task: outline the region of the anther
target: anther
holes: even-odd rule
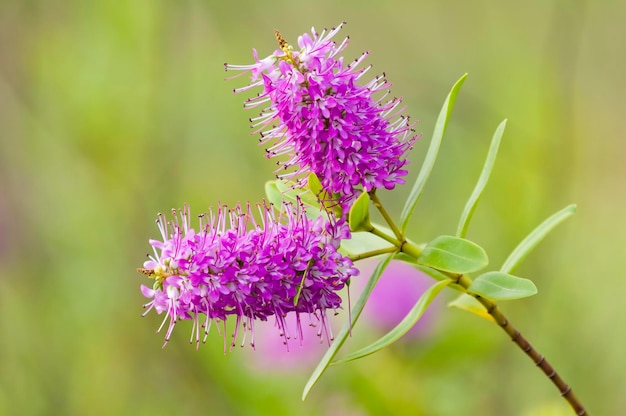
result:
[[[280,48],[283,52],[287,53],[288,49],[288,44],[286,40],[285,40],[277,29],[274,29],[274,34],[278,42]]]

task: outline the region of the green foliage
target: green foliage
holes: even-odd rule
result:
[[[320,208],[320,204],[317,199],[315,195],[311,192],[305,189],[298,187],[295,183],[291,181],[287,181],[279,179],[275,181],[277,189],[282,193],[284,199],[293,203],[299,200],[307,207],[312,207],[318,209]]]
[[[355,255],[364,252],[378,250],[390,247],[390,243],[370,233],[362,232],[358,232],[352,234],[350,239],[342,240],[341,247],[342,252],[351,255]],[[392,233],[390,229],[382,225],[372,222],[372,226],[390,235]]]
[[[305,206],[307,217],[313,219],[319,216],[323,211],[320,203],[314,193],[309,190],[304,190],[298,187],[295,187],[295,183],[282,180],[274,180],[266,182],[265,189],[266,198],[278,209],[282,206],[283,201],[295,204],[299,201]]]
[[[443,235],[436,238],[427,244],[416,261],[422,265],[446,272],[458,274],[463,274],[477,271],[487,266],[488,262],[488,258],[484,249],[472,241],[456,237]]]
[[[369,196],[367,192],[362,192],[352,206],[349,213],[349,222],[350,230],[354,232],[363,231],[369,231],[373,228],[370,222],[369,212],[370,200]]]
[[[442,146],[437,187],[418,211],[424,222],[439,215],[459,175],[466,175],[464,161],[483,159],[480,140],[487,120],[511,116],[498,164],[507,179],[492,177],[481,207],[494,218],[499,247],[487,247],[491,258],[504,258],[519,241],[512,239],[542,207],[553,207],[574,196],[585,210],[571,236],[556,242],[564,256],[555,258],[550,250],[536,250],[528,272],[555,273],[541,277],[561,282],[541,286],[541,325],[533,313],[517,313],[520,329],[532,332],[548,350],[559,350],[559,360],[596,415],[623,413],[626,332],[613,322],[621,315],[620,305],[606,302],[624,283],[625,256],[623,139],[620,134],[626,55],[611,48],[607,37],[622,30],[626,2],[571,2],[568,7],[543,1],[490,4],[489,13],[468,3],[446,8],[436,1],[367,4],[374,15],[403,10],[392,19],[380,19],[374,32],[359,2],[245,2],[64,2],[6,0],[0,3],[3,37],[0,90],[0,161],[0,236],[0,331],[1,335],[0,414],[128,414],[279,414],[320,415],[332,409],[338,414],[534,415],[542,408],[555,408],[544,385],[514,350],[492,359],[495,333],[483,334],[480,325],[445,319],[448,331],[424,334],[430,348],[411,342],[403,349],[334,371],[304,405],[299,399],[305,363],[284,372],[277,356],[245,347],[225,356],[216,330],[198,353],[186,344],[190,321],[180,321],[168,347],[161,351],[162,335],[153,334],[163,317],[139,317],[144,299],[136,289],[140,280],[132,273],[156,232],[152,215],[189,202],[195,214],[219,202],[260,201],[263,185],[276,168],[255,144],[241,109],[242,95],[229,94],[234,85],[223,82],[222,62],[251,63],[250,47],[269,53],[276,47],[270,31],[275,26],[292,40],[313,24],[318,30],[348,19],[347,33],[356,41],[345,51],[354,58],[364,49],[371,49],[375,74],[386,70],[394,84],[392,95],[404,95],[410,116],[420,120],[419,129],[430,132],[438,110],[427,103],[440,103],[439,86],[466,68],[479,77],[454,111],[469,109],[449,133],[463,132],[454,146]],[[409,169],[416,174],[427,143],[417,143]],[[359,232],[352,238],[376,247],[387,243]],[[415,37],[415,24],[431,35],[426,42]],[[591,349],[607,359],[587,360]],[[482,391],[466,387],[467,380],[476,380]],[[255,366],[260,361],[276,364],[268,370]],[[520,19],[541,24],[518,25]],[[406,185],[396,193],[409,193]]]
[[[448,307],[453,307],[461,310],[466,311],[485,319],[495,322],[493,318],[487,311],[485,307],[475,298],[465,293],[463,293],[454,300],[448,303]]]
[[[571,204],[554,214],[543,222],[535,229],[516,247],[505,261],[500,271],[506,273],[514,272],[523,260],[554,228],[575,213],[576,209],[576,204]]]
[[[419,320],[432,302],[442,289],[452,282],[448,279],[436,283],[426,290],[402,321],[398,325],[385,335],[375,342],[370,345],[350,354],[343,358],[332,362],[332,364],[338,364],[358,359],[374,353],[390,345],[398,340],[408,332]]]
[[[302,399],[304,400],[312,388],[328,367],[351,332],[352,327],[354,326],[360,316],[367,301],[380,277],[393,258],[393,255],[387,255],[377,266],[374,270],[361,294],[351,311],[351,319],[345,323],[332,344],[326,352],[312,373],[304,388],[302,395]]]
[[[271,203],[277,207],[280,207],[285,196],[278,188],[276,179],[272,181],[267,181],[265,184],[265,193],[266,197]]]
[[[322,185],[320,180],[314,172],[311,172],[307,178],[307,185],[309,189],[313,195],[319,195],[324,198],[327,198],[328,196]]]
[[[406,231],[409,221],[422,194],[427,181],[437,158],[440,146],[458,93],[463,83],[467,77],[467,72],[455,83],[445,100],[438,117],[428,151],[422,165],[420,172],[406,201],[400,216],[400,228],[402,232]]]
[[[517,299],[531,296],[537,294],[537,288],[531,280],[515,276],[501,272],[496,271],[484,273],[473,280],[467,291],[495,301]]]
[[[478,181],[469,199],[466,204],[460,219],[456,235],[462,238],[466,236],[468,227],[476,207],[492,172],[493,166],[496,158],[503,133],[506,126],[506,119],[497,127],[491,142],[487,157],[484,164]]]

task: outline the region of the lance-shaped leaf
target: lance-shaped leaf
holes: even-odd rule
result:
[[[500,271],[506,273],[510,273],[515,271],[519,265],[526,257],[555,227],[575,213],[576,209],[576,204],[571,204],[554,214],[543,222],[535,229],[516,247],[505,261]]]
[[[408,332],[419,320],[427,309],[430,304],[444,287],[451,283],[450,278],[436,283],[423,293],[420,298],[401,322],[397,326],[384,336],[377,341],[366,347],[348,355],[340,360],[333,361],[331,364],[338,364],[358,359],[376,352],[383,348],[388,346],[398,340]]]
[[[403,233],[406,229],[411,216],[423,191],[435,163],[442,140],[458,93],[468,74],[464,74],[453,86],[445,100],[436,122],[432,138],[425,158],[420,171],[401,213],[400,222],[400,228]]]
[[[537,294],[537,288],[531,280],[515,276],[501,272],[495,271],[482,274],[472,281],[467,291],[495,301],[517,299],[531,296]]]
[[[385,257],[377,266],[374,270],[352,310],[350,321],[346,322],[336,337],[334,341],[314,370],[306,384],[302,396],[302,400],[304,400],[312,388],[327,368],[336,355],[338,351],[346,340],[351,331],[351,329],[355,324],[360,316],[367,300],[371,294],[380,277],[393,258],[393,254]]]
[[[492,139],[486,160],[477,183],[472,193],[465,206],[460,219],[456,235],[463,238],[467,235],[467,231],[474,212],[477,205],[491,174],[505,127],[507,120],[504,120],[497,128]]]
[[[421,253],[417,260],[419,264],[433,268],[441,271],[459,274],[463,274],[477,271],[485,267],[488,263],[488,258],[486,253],[483,248],[469,240],[451,236],[444,235],[436,238],[427,244]]]
[[[366,192],[362,192],[361,194],[353,204],[349,212],[349,227],[352,232],[365,231],[369,231],[373,228],[370,222],[369,210],[370,202],[369,194]]]

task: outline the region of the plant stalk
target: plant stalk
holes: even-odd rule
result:
[[[511,339],[543,372],[557,388],[562,396],[570,405],[576,413],[577,416],[588,416],[586,409],[574,393],[572,389],[561,377],[544,356],[538,353],[529,341],[514,327],[500,310],[495,302],[477,295],[467,292],[481,303],[499,326],[508,334]],[[468,288],[471,281],[466,275],[460,275],[455,283],[466,289]]]
[[[351,255],[350,258],[353,262],[364,259],[379,256],[385,254],[392,253],[397,251],[397,248],[394,246],[390,247],[371,251],[363,253],[362,253],[355,255]]]
[[[371,201],[381,214],[390,228],[393,232],[396,238],[400,241],[404,240],[403,232],[398,228],[393,220],[380,201],[374,189],[368,193]]]
[[[557,388],[562,396],[570,405],[576,413],[577,416],[588,416],[586,409],[575,394],[572,389],[561,377],[543,355],[539,354],[526,338],[521,335],[520,331],[514,327],[500,310],[495,302],[491,300],[472,293],[467,291],[471,283],[471,279],[467,276],[462,274],[461,275],[440,271],[443,274],[449,277],[457,285],[464,289],[466,293],[478,300],[486,309],[489,314],[494,320],[508,335],[511,339],[543,372]],[[404,253],[417,259],[421,251],[411,243],[403,241],[399,247]]]
[[[539,354],[531,344],[509,321],[500,310],[494,301],[472,293],[467,290],[472,282],[468,276],[445,272],[440,270],[441,273],[447,276],[457,285],[464,289],[467,294],[473,297],[481,303],[494,320],[507,334],[511,339],[543,372],[557,388],[563,397],[572,407],[578,416],[589,416],[583,405],[573,392],[571,387],[565,382],[543,355]],[[419,248],[412,244],[406,241],[382,205],[374,192],[370,192],[370,198],[376,207],[381,213],[398,239],[401,240],[395,242],[393,237],[387,235],[379,230],[375,229],[370,232],[397,246],[401,251],[417,260],[421,252]]]

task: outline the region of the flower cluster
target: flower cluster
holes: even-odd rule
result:
[[[295,50],[276,32],[280,48],[267,58],[259,59],[256,50],[252,51],[256,62],[250,65],[226,65],[226,69],[250,72],[253,80],[249,85],[234,91],[239,92],[258,87],[264,88],[261,94],[246,101],[245,108],[265,107],[258,117],[251,120],[262,136],[262,144],[274,139],[275,143],[268,150],[268,157],[287,155],[287,160],[278,163],[287,171],[279,177],[299,181],[311,172],[316,174],[325,190],[336,196],[342,206],[347,207],[361,191],[370,191],[376,188],[393,189],[396,184],[404,183],[406,155],[417,138],[408,119],[400,115],[404,108],[397,108],[401,102],[400,97],[385,101],[390,86],[383,74],[362,85],[357,84],[370,67],[357,68],[369,53],[365,53],[347,66],[339,55],[348,44],[348,37],[338,44],[332,40],[342,25],[330,31],[319,34],[312,28],[312,35],[304,34],[298,38],[299,51]]]
[[[337,294],[358,271],[350,258],[337,252],[342,240],[351,236],[343,214],[360,193],[382,188],[391,189],[404,182],[406,155],[416,139],[412,123],[402,115],[401,98],[387,99],[389,85],[383,74],[366,83],[359,83],[370,67],[357,69],[368,53],[346,66],[340,54],[348,44],[347,38],[338,45],[332,40],[341,26],[328,32],[305,34],[298,37],[298,52],[276,32],[279,49],[263,60],[254,52],[255,64],[245,66],[226,65],[226,69],[241,70],[252,75],[252,84],[234,91],[238,92],[261,86],[264,92],[246,102],[245,107],[264,107],[259,117],[251,120],[261,133],[263,143],[275,141],[268,149],[268,157],[285,156],[279,164],[286,170],[280,177],[302,185],[305,177],[312,173],[318,177],[323,190],[317,198],[328,199],[340,209],[331,215],[325,212],[313,220],[299,201],[295,204],[283,204],[278,214],[272,205],[257,205],[260,221],[255,220],[251,206],[221,207],[200,217],[198,231],[191,227],[189,207],[174,212],[169,222],[162,214],[157,221],[163,240],[150,240],[154,252],[139,271],[155,280],[152,288],[141,286],[142,293],[151,300],[144,307],[165,315],[159,330],[167,326],[165,344],[179,320],[192,320],[191,341],[204,342],[212,322],[225,324],[230,314],[236,317],[232,346],[236,343],[239,331],[243,328],[242,346],[249,335],[254,346],[254,321],[273,318],[285,342],[292,337],[302,341],[302,317],[319,324],[318,335],[331,341],[332,333],[327,321],[327,311],[341,308],[341,297]],[[288,313],[295,317],[296,326],[287,324]]]
[[[217,211],[200,216],[198,232],[191,227],[189,207],[173,213],[173,219],[168,222],[162,214],[157,221],[163,241],[150,240],[154,253],[139,271],[155,279],[154,288],[142,287],[142,293],[151,300],[145,305],[146,309],[166,314],[159,330],[170,320],[165,338],[167,342],[177,321],[183,319],[193,321],[192,337],[199,346],[202,331],[205,342],[212,321],[224,323],[229,315],[235,315],[237,320],[231,345],[235,345],[239,329],[243,327],[243,345],[248,331],[251,335],[251,344],[255,345],[253,323],[256,318],[264,321],[273,315],[282,336],[302,339],[301,314],[310,317],[312,321],[321,324],[317,334],[329,340],[333,337],[326,321],[326,310],[339,308],[342,300],[337,293],[353,275],[358,274],[351,260],[336,251],[344,233],[342,224],[330,222],[321,216],[314,220],[308,219],[301,205],[284,204],[280,213],[276,215],[274,206],[265,204],[257,207],[260,214],[260,223],[255,220],[250,206],[231,209],[221,206]],[[297,328],[287,328],[285,316],[293,311],[297,318]]]

